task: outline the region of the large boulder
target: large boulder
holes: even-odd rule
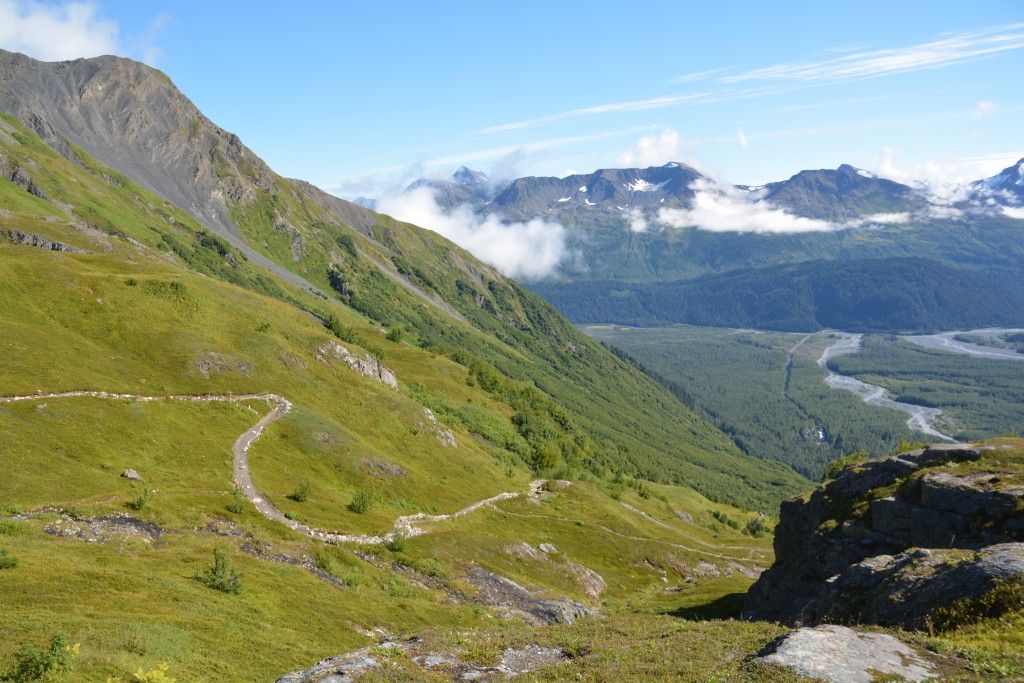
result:
[[[1024,485],[1019,484],[1022,468],[1010,451],[959,444],[941,445],[850,466],[810,494],[783,502],[775,539],[776,560],[747,593],[744,616],[793,624],[815,624],[823,621],[899,625],[909,628],[922,626],[936,608],[981,597],[1001,581],[1024,575]]]
[[[889,635],[874,633],[859,633],[843,626],[825,625],[812,628],[803,628],[783,635],[773,641],[754,657],[758,661],[792,668],[801,675],[838,683],[870,683],[876,679],[876,674],[912,681],[937,678],[934,667],[907,646]]]

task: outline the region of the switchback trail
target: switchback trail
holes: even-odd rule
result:
[[[210,394],[184,394],[160,396],[144,396],[133,394],[88,390],[62,392],[40,393],[28,395],[0,396],[0,403],[7,403],[65,398],[82,397],[143,402],[184,401],[197,402],[236,402],[260,400],[275,404],[273,409],[237,438],[232,448],[234,482],[257,510],[268,519],[281,523],[302,534],[331,543],[383,544],[397,536],[416,536],[427,532],[418,525],[453,519],[503,500],[518,497],[519,492],[504,492],[483,500],[475,502],[451,514],[429,515],[422,513],[399,517],[395,522],[392,531],[382,535],[345,534],[318,529],[288,518],[252,483],[247,452],[267,426],[287,414],[292,408],[291,402],[279,395],[268,393],[214,395]],[[536,480],[530,483],[529,495],[536,496],[546,480]]]

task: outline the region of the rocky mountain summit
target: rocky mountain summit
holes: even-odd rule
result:
[[[940,445],[850,465],[815,491],[783,503],[775,538],[776,562],[748,592],[744,617],[805,624],[828,622],[880,624],[917,628],[956,620],[962,614],[1003,610],[998,596],[1011,591],[1024,580],[1024,450],[1021,443],[1004,441],[982,446],[960,444]]]
[[[1024,203],[1024,157],[1014,164],[1004,169],[998,174],[989,178],[975,182],[971,185],[975,193],[987,198],[991,198],[997,203],[1009,206],[1016,206]]]

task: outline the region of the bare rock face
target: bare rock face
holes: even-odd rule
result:
[[[918,681],[939,677],[933,667],[918,654],[891,636],[877,633],[859,633],[843,626],[826,625],[813,628],[802,628],[779,637],[771,643],[754,658],[760,662],[779,665],[791,668],[801,675],[838,683],[870,683],[876,679],[874,672],[911,681]]]
[[[233,134],[215,125],[160,71],[131,60],[110,56],[59,62],[40,62],[21,54],[0,50],[0,112],[12,114],[70,162],[81,165],[73,145],[151,190],[192,215],[198,223],[242,251],[249,260],[304,288],[319,291],[302,277],[279,266],[246,244],[232,218],[232,211],[246,207],[261,194],[295,190],[357,228],[375,223],[372,212],[339,199],[331,199],[306,184],[282,185],[280,178]],[[290,233],[296,258],[304,252],[303,235]],[[26,184],[25,189],[31,192],[35,186]]]
[[[355,355],[344,346],[334,341],[327,341],[318,348],[316,355],[316,359],[328,364],[331,360],[341,360],[353,370],[360,374],[376,380],[393,388],[398,387],[396,375],[378,360],[369,354],[362,357]]]
[[[87,253],[83,250],[61,242],[53,241],[39,235],[24,232],[17,230],[0,230],[0,241],[46,249],[54,251],[69,253]]]
[[[799,624],[827,622],[868,623],[916,628],[923,626],[936,608],[982,597],[1002,580],[1024,576],[1024,492],[1019,465],[1001,459],[998,452],[955,443],[854,464],[809,495],[784,502],[775,538],[776,562],[749,590],[743,614],[747,617]]]

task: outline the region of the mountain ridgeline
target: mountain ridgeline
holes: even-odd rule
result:
[[[816,262],[732,271],[688,280],[642,284],[617,282],[535,283],[530,286],[576,323],[610,323],[639,326],[656,326],[676,324],[805,332],[828,328],[860,332],[931,332],[953,329],[972,329],[987,326],[1017,326],[1024,317],[1024,294],[1007,289],[978,275],[921,258],[888,258],[832,262]]]

